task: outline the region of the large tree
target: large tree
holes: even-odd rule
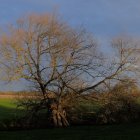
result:
[[[65,105],[72,101],[72,99],[77,97],[86,92],[96,89],[99,85],[103,84],[107,85],[107,83],[110,79],[114,79],[119,80],[123,77],[122,74],[128,74],[129,71],[134,72],[135,64],[137,60],[133,54],[136,50],[135,45],[131,43],[131,45],[126,41],[122,39],[113,40],[112,45],[116,50],[114,51],[119,54],[110,61],[105,57],[103,55],[99,50],[97,44],[92,35],[86,33],[85,30],[77,29],[72,28],[62,21],[55,16],[50,14],[46,14],[44,15],[32,15],[18,20],[16,25],[9,28],[8,32],[2,34],[0,42],[1,62],[1,66],[6,74],[6,78],[11,81],[16,80],[23,78],[31,82],[40,92],[42,96],[40,105],[46,105],[46,107],[51,113],[53,121],[55,126],[68,126],[69,123],[66,117]]]

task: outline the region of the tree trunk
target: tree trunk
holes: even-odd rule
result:
[[[54,103],[51,105],[52,117],[53,125],[56,127],[65,127],[69,126],[69,124],[66,116],[66,112],[62,107],[61,105],[56,105],[58,104]]]

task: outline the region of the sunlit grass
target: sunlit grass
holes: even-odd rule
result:
[[[17,116],[22,114],[22,110],[18,108],[17,107],[16,102],[15,104],[15,99],[7,98],[0,98],[0,121],[8,119],[11,119]]]
[[[5,98],[0,98],[0,106],[6,107],[9,108],[14,108],[15,110],[16,106],[15,99]]]

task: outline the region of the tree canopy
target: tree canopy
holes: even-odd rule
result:
[[[111,43],[113,50],[114,55],[110,55],[111,58],[107,57],[104,53],[100,51],[99,47],[97,42],[92,35],[88,33],[83,29],[76,29],[71,27],[67,24],[59,19],[57,16],[49,14],[42,15],[31,15],[24,18],[19,19],[15,25],[11,26],[7,32],[1,34],[0,43],[0,52],[1,58],[0,62],[2,70],[6,73],[6,79],[11,80],[19,80],[21,77],[31,82],[37,90],[39,90],[45,100],[49,101],[51,100],[49,94],[53,93],[56,101],[51,102],[50,108],[52,112],[55,125],[69,125],[66,119],[63,110],[64,106],[62,104],[63,98],[68,97],[70,102],[74,95],[80,95],[89,91],[94,90],[99,86],[103,85],[107,86],[110,81],[118,80],[121,81],[126,75],[129,76],[136,74],[138,71],[137,63],[139,59],[137,54],[138,50],[137,44],[131,40],[126,38],[115,38]]]

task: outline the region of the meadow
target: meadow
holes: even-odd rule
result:
[[[102,125],[82,126],[71,126],[66,129],[67,128],[52,128],[46,129],[20,130],[4,131],[0,131],[0,139],[9,140],[9,139],[12,140],[43,140],[47,139],[48,140],[72,140],[70,139],[77,140],[93,140],[91,139],[98,140],[139,140],[140,138],[140,123],[128,123],[130,124],[126,124],[106,125]],[[14,100],[10,98],[0,98],[0,121],[6,120],[9,118],[15,117],[16,115],[20,115],[22,112],[22,110],[16,108],[16,105]]]
[[[17,106],[15,102],[16,102],[15,99],[9,98],[0,98],[0,121],[7,120],[10,118],[13,118],[22,114],[22,110],[19,108],[17,108]]]

